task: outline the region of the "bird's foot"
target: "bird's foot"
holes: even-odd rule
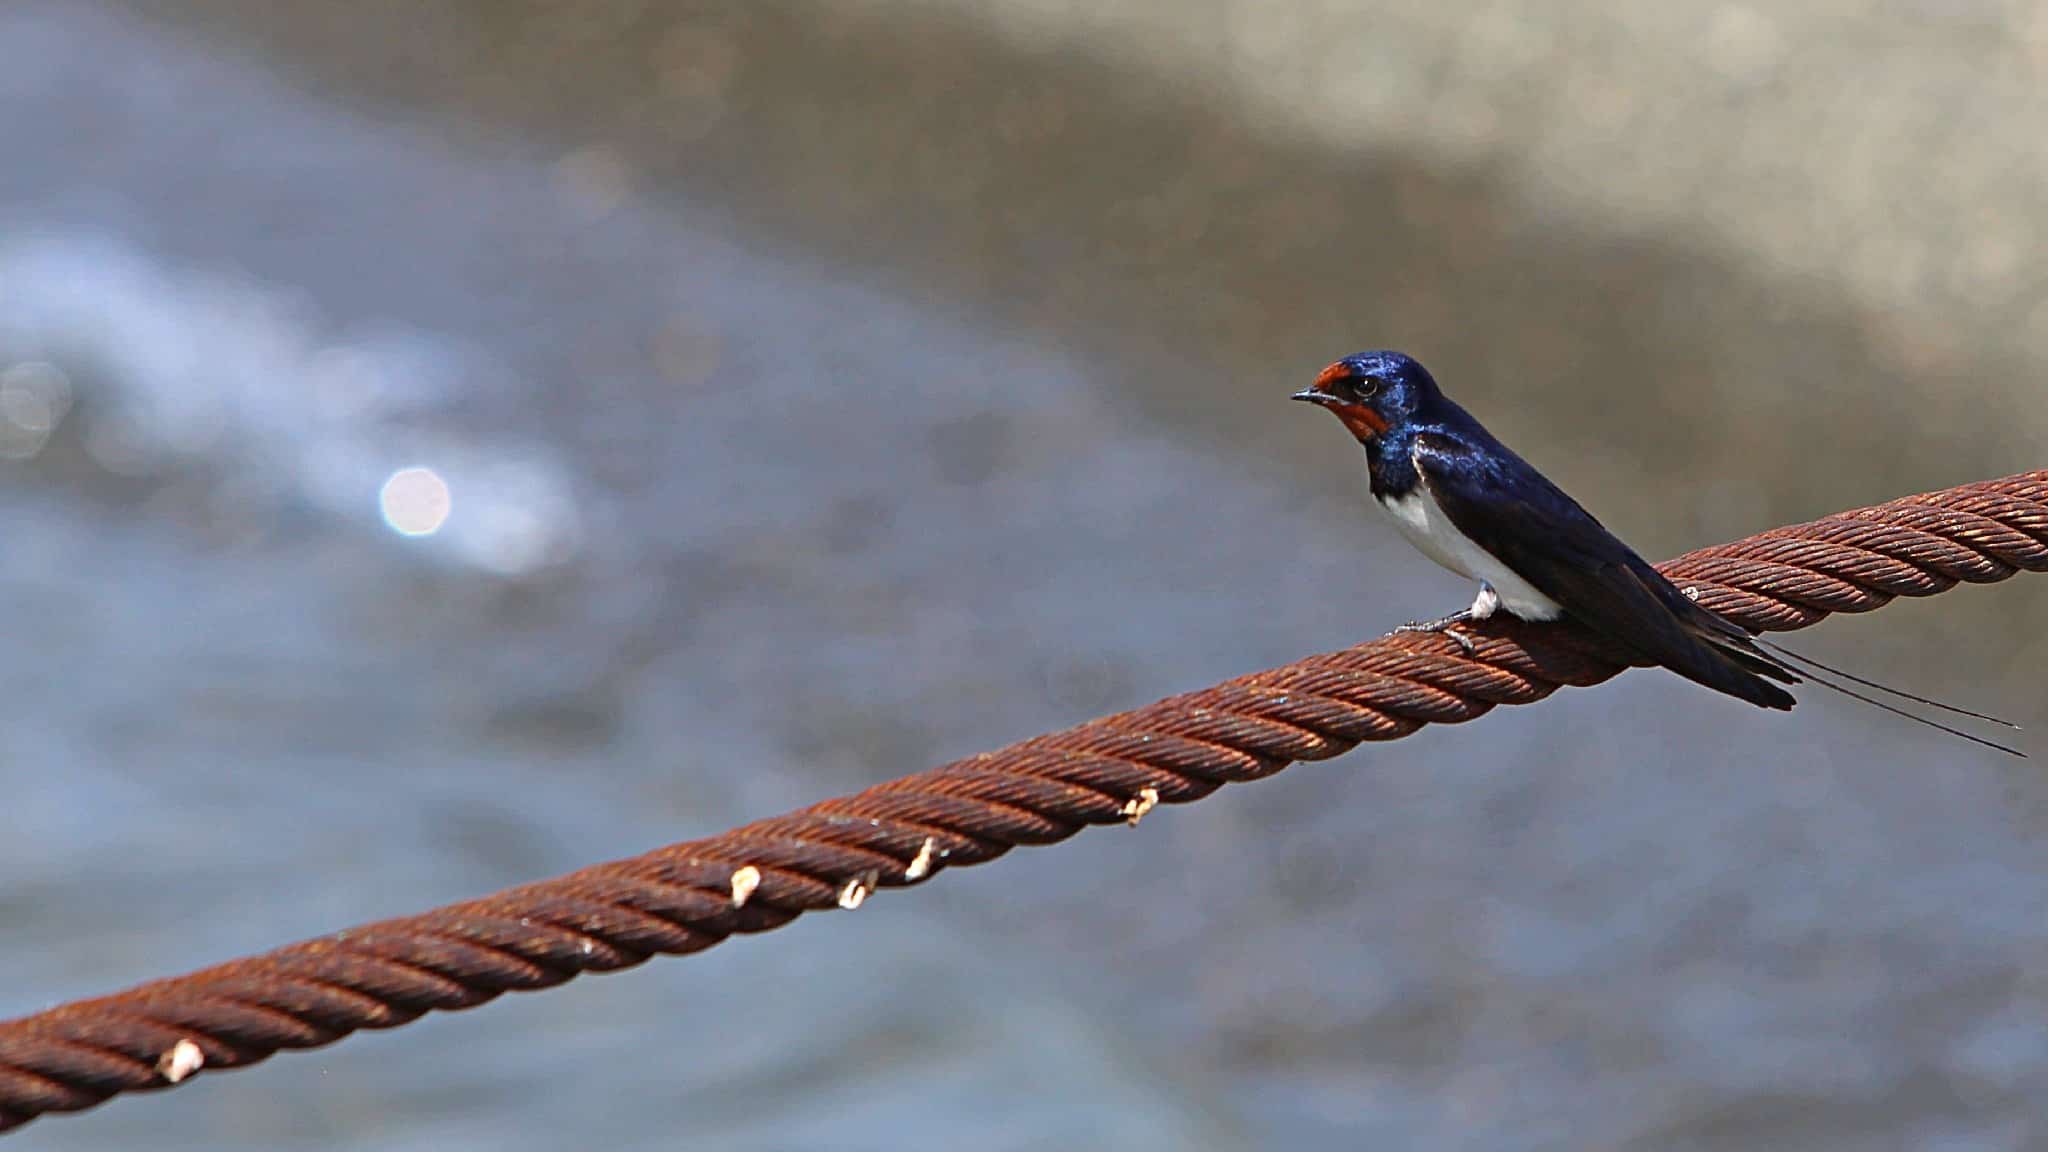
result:
[[[1476,653],[1475,641],[1457,629],[1457,625],[1470,622],[1477,618],[1475,613],[1468,609],[1436,620],[1421,622],[1412,622],[1395,629],[1395,633],[1442,633],[1457,643],[1468,658]]]

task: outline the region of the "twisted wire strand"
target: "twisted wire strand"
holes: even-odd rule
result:
[[[1329,759],[1365,741],[1400,739],[1426,725],[1471,721],[1499,705],[1537,702],[1561,686],[1599,684],[1625,668],[1626,655],[1570,624],[1529,625],[1501,616],[1465,629],[1477,646],[1469,657],[1443,635],[1398,633],[1095,720],[725,832],[408,917],[382,921],[0,1023],[0,1132],[47,1113],[85,1110],[123,1092],[166,1088],[198,1072],[250,1066],[281,1050],[324,1046],[359,1029],[398,1027],[430,1011],[475,1007],[505,992],[555,987],[581,973],[628,969],[656,955],[696,953],[736,933],[770,931],[810,911],[856,907],[876,890],[921,883],[945,868],[988,862],[1016,846],[1057,843],[1089,825],[1135,822],[1154,806],[1199,800],[1227,783],[1262,779],[1297,761]],[[2048,469],[1896,500],[1686,554],[1660,568],[1707,607],[1759,631],[1797,630],[1836,612],[1868,612],[1900,596],[1917,597],[2048,568]]]

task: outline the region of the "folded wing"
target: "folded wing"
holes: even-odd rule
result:
[[[1705,686],[1767,708],[1789,710],[1795,698],[1769,680],[1796,684],[1800,678],[1751,646],[1749,632],[1694,603],[1555,485],[1497,441],[1481,450],[1448,433],[1420,433],[1415,440],[1412,457],[1429,492],[1458,529],[1560,605],[1573,619],[1633,651],[1644,662],[1660,665]]]

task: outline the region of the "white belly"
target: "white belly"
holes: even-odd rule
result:
[[[1494,591],[1500,605],[1518,618],[1535,621],[1558,619],[1563,608],[1471,540],[1450,521],[1424,487],[1419,486],[1407,496],[1379,499],[1403,535],[1428,557],[1452,571],[1483,582]]]

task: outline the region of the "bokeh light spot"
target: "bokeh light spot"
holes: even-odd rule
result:
[[[0,373],[0,459],[31,459],[40,452],[70,407],[72,388],[66,375],[54,365],[42,362],[29,362],[16,365]]]
[[[391,529],[405,536],[416,537],[432,535],[444,525],[452,508],[452,496],[447,484],[437,472],[428,467],[408,467],[397,470],[385,481],[380,491],[379,502],[383,519]]]

